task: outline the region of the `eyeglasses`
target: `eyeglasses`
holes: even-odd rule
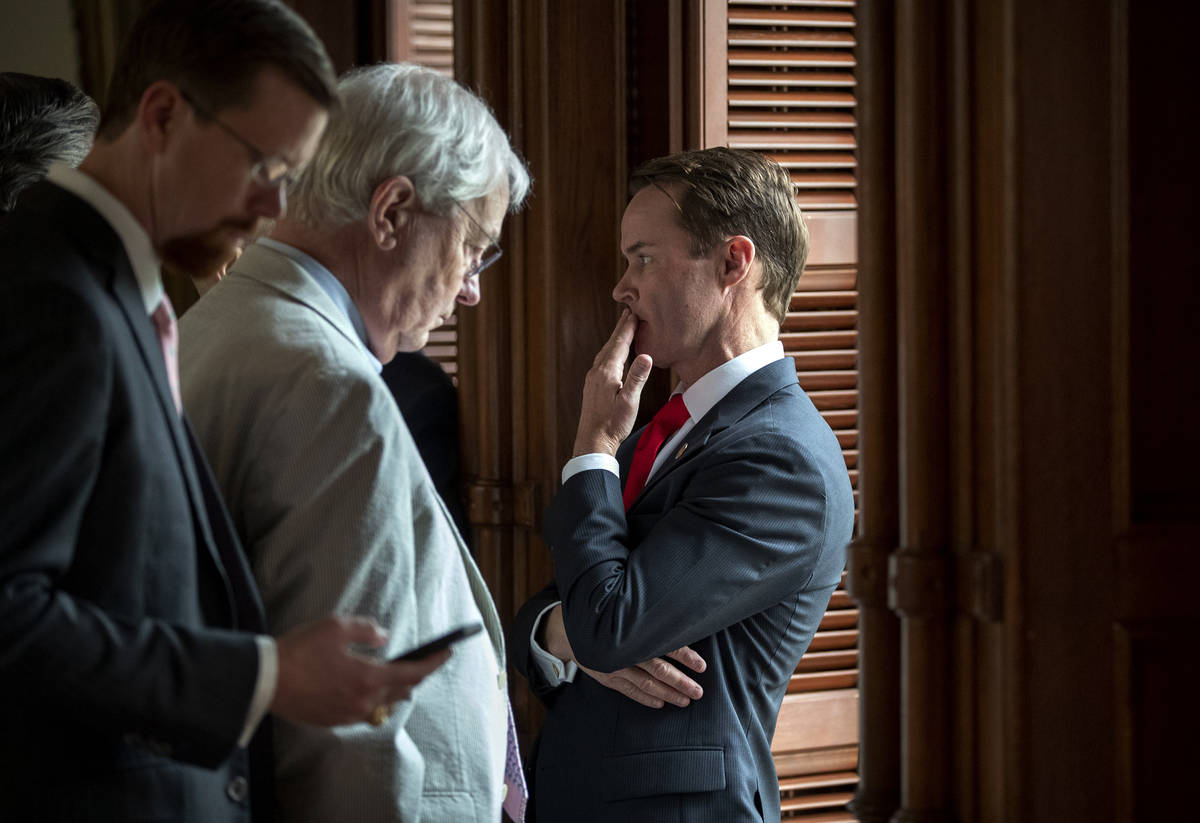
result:
[[[456,206],[464,213],[471,222],[489,241],[489,245],[484,249],[479,263],[467,273],[466,278],[476,277],[484,270],[496,262],[504,254],[499,244],[498,238],[493,237],[470,213],[462,204],[455,202]]]
[[[250,173],[251,178],[256,185],[267,187],[291,187],[295,182],[298,175],[286,160],[276,156],[268,156],[262,151],[215,115],[212,111],[201,105],[187,92],[181,89],[180,93],[183,98],[202,118],[212,121],[244,147],[249,152],[252,162]]]

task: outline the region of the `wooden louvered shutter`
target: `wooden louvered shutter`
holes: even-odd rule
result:
[[[855,185],[854,8],[853,0],[705,0],[704,85],[708,107],[703,136],[706,145],[726,145],[763,152],[789,169],[811,232],[811,253],[781,332],[786,352],[795,359],[800,383],[837,434],[857,500],[856,203]],[[844,576],[808,652],[793,676],[779,716],[772,749],[780,778],[783,819],[827,822],[855,820],[846,808],[857,782],[857,610],[844,589]],[[725,106],[713,106],[723,93]],[[724,56],[711,53],[723,46]]]
[[[388,59],[396,61],[407,61],[432,68],[453,78],[454,49],[453,0],[391,0],[388,4]],[[453,314],[444,325],[432,331],[423,352],[438,363],[457,382],[457,314]]]
[[[389,59],[415,63],[435,69],[447,76],[453,77],[453,0],[392,0],[389,4]]]

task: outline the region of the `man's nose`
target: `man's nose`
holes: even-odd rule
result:
[[[256,216],[276,220],[287,214],[287,200],[286,185],[257,186],[251,200],[251,208]]]
[[[458,303],[469,306],[474,306],[480,302],[481,296],[478,276],[470,276],[465,279],[456,299]]]
[[[634,291],[629,282],[629,268],[627,267],[624,273],[614,288],[612,295],[614,300],[620,303],[631,304],[634,296]]]

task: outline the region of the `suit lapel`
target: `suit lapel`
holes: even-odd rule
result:
[[[297,263],[278,251],[262,244],[252,244],[243,254],[231,270],[231,274],[248,278],[277,291],[314,311],[357,348],[361,349],[363,345],[353,325],[345,313],[313,278]]]
[[[261,633],[268,631],[265,610],[252,573],[221,497],[219,490],[188,421],[184,418],[182,425],[190,451],[194,457],[193,463],[207,517],[198,519],[210,535],[207,542],[213,548],[229,599],[235,606],[233,628]]]
[[[85,201],[53,184],[41,183],[27,191],[28,203],[60,227],[89,260],[121,312],[153,386],[159,410],[168,429],[189,500],[197,541],[203,548],[200,552],[209,557],[227,594],[226,602],[236,625],[237,600],[221,559],[216,550],[191,450],[187,442],[182,420],[175,407],[168,381],[160,344],[146,309],[124,246],[111,226]]]
[[[206,503],[196,471],[198,456],[194,459],[167,380],[166,367],[159,342],[148,315],[125,249],[115,231],[89,203],[53,184],[44,181],[29,188],[22,196],[22,205],[42,214],[53,225],[57,225],[93,267],[98,279],[109,291],[122,314],[154,389],[158,407],[168,429],[189,500],[197,543],[204,547],[199,552],[211,560],[213,570],[219,575],[227,596],[225,601],[231,612],[232,624],[236,625],[241,598],[235,597],[235,591],[245,587],[232,586],[216,546],[206,511]],[[248,585],[251,600],[257,596],[253,586]]]
[[[196,469],[196,461],[203,459],[199,451],[193,452],[184,429],[184,421],[176,409],[169,385],[160,343],[147,314],[143,300],[127,257],[122,253],[115,269],[111,284],[111,290],[121,310],[154,386],[159,409],[169,430],[177,461],[183,475],[192,512],[197,541],[211,561],[226,593],[226,601],[229,605],[231,626],[238,624],[239,601],[215,542],[209,519],[209,513]]]
[[[121,311],[154,387],[160,409],[171,433],[178,459],[184,471],[194,509],[201,510],[197,483],[187,454],[187,447],[167,378],[166,367],[158,339],[146,310],[132,267],[124,247],[116,233],[100,214],[82,199],[52,184],[43,182],[32,187],[23,195],[22,203],[42,213],[72,239],[79,252],[90,260]]]
[[[642,491],[634,501],[630,509],[635,508],[644,495],[666,476],[696,457],[712,437],[735,424],[770,396],[781,389],[798,383],[793,358],[786,358],[770,363],[750,375],[737,385],[698,421],[679,444],[673,446],[672,453],[648,481]],[[627,475],[636,439],[630,436],[623,444],[618,454],[622,475],[622,484]]]

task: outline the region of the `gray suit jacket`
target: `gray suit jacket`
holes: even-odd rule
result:
[[[389,657],[464,623],[482,621],[487,631],[456,646],[451,660],[418,687],[382,728],[359,724],[329,731],[277,722],[277,787],[284,820],[418,821],[493,820],[499,815],[507,725],[503,638],[498,617],[484,583],[434,487],[394,401],[341,310],[303,269],[275,250],[257,244],[246,251],[228,276],[181,319],[180,359],[184,401],[246,547],[264,598],[270,629],[276,634],[329,613],[372,616],[389,633]]]

